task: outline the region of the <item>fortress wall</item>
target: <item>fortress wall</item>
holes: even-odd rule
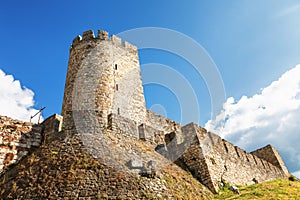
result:
[[[163,144],[165,147],[165,135],[163,131],[159,130],[156,129],[150,126],[144,124],[139,124],[133,120],[129,119],[117,114],[111,113],[108,117],[108,124],[107,128],[111,130],[115,133],[124,135],[147,141],[148,143],[156,146],[159,145]]]
[[[149,110],[147,110],[147,116],[146,125],[150,126],[157,130],[164,132],[164,134],[168,134],[172,132],[176,133],[177,141],[180,142],[182,141],[182,133],[181,128],[182,126],[178,123],[169,119]]]
[[[216,192],[215,188],[212,183],[211,175],[208,168],[203,152],[198,139],[197,134],[196,126],[193,122],[181,128],[183,133],[184,133],[185,141],[184,143],[188,143],[185,147],[186,150],[184,152],[181,156],[180,159],[187,167],[194,177],[195,177],[202,183],[208,187],[211,191]]]
[[[66,80],[64,98],[62,111],[65,121],[65,130],[71,130],[75,128],[72,111],[91,110],[98,111],[97,118],[98,116],[102,125],[107,124],[107,117],[110,113],[114,113],[141,123],[146,121],[146,110],[140,71],[137,49],[135,46],[128,43],[123,43],[121,39],[116,36],[108,37],[108,33],[104,31],[98,31],[98,36],[94,35],[93,31],[87,31],[81,36],[75,38],[70,49],[70,55]]]
[[[79,129],[86,133],[93,133],[99,129],[108,128],[114,133],[140,139],[154,145],[155,150],[171,160],[176,156],[183,153],[180,159],[193,175],[212,191],[217,193],[221,180],[230,184],[245,185],[254,183],[251,179],[256,178],[259,182],[284,177],[282,161],[277,151],[269,148],[254,152],[250,154],[222,139],[218,135],[208,132],[203,128],[192,123],[182,127],[180,124],[146,109],[142,84],[137,48],[128,42],[124,42],[115,35],[109,37],[107,32],[99,31],[96,37],[92,31],[87,31],[75,38],[71,47],[67,74],[62,112],[65,120],[64,126],[66,131],[72,133]],[[263,156],[268,153],[268,160]]]
[[[122,117],[121,115],[111,113],[108,117],[108,126],[107,128],[111,130],[116,134],[120,134],[136,138],[139,138],[138,128],[136,123],[133,121],[127,118]]]
[[[271,163],[275,166],[276,166],[284,171],[284,173],[288,176],[289,174],[287,169],[281,157],[276,149],[270,145],[268,145],[264,147],[256,150],[250,153],[254,155],[255,155],[260,158]]]
[[[45,138],[49,135],[57,131],[61,128],[62,117],[56,114],[46,119],[43,123],[39,125],[27,122],[23,122],[18,120],[14,120],[8,117],[0,116],[0,174],[2,173],[12,165],[17,163],[23,158],[34,148],[39,147]]]
[[[41,143],[41,133],[42,129],[40,126],[32,124],[33,123],[23,122],[18,120],[14,120],[8,117],[0,116],[0,174],[4,172],[7,168],[13,164],[15,164],[29,153],[31,148],[38,147]]]
[[[43,130],[42,129],[43,135],[42,133],[43,139],[42,137],[44,143],[48,143],[52,140],[51,139],[55,137],[55,133],[62,131],[63,119],[63,118],[61,115],[55,114],[45,119],[41,125]]]
[[[218,191],[219,185],[222,180],[229,184],[244,185],[254,184],[252,180],[254,178],[259,181],[265,181],[279,178],[283,178],[283,172],[277,167],[256,156],[246,152],[238,147],[234,146],[229,142],[220,138],[220,137],[213,133],[208,132],[204,129],[202,127],[196,126],[197,133],[201,150],[205,159],[206,164],[208,169],[208,173],[211,178],[211,183],[209,188],[213,191]]]
[[[165,141],[164,132],[156,129],[150,126],[148,126],[144,124],[143,124],[139,126],[143,126],[145,135],[145,140],[151,143],[152,144],[156,145],[156,146],[161,144],[165,144]]]

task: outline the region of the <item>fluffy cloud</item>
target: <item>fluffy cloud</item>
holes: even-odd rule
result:
[[[8,116],[12,118],[27,121],[29,121],[30,117],[31,116],[37,112],[37,110],[33,108],[34,102],[33,98],[34,94],[31,90],[24,87],[21,87],[20,81],[16,80],[14,80],[14,77],[10,75],[6,75],[0,68],[0,115]]]
[[[299,179],[300,179],[300,171],[296,171],[296,172],[291,173],[295,176]]]
[[[222,112],[213,120],[208,121],[205,126],[205,128],[220,135],[220,136],[241,147],[249,151],[256,149],[268,144],[275,146],[282,156],[289,170],[298,173],[295,175],[299,176],[300,166],[300,65],[297,66],[283,74],[278,80],[273,82],[267,87],[262,89],[260,93],[250,97],[244,96],[238,101],[231,97],[224,103]]]

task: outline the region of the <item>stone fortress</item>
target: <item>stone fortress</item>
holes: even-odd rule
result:
[[[276,149],[270,145],[249,153],[201,127],[197,124],[191,123],[184,126],[146,109],[141,76],[137,47],[113,35],[109,37],[107,32],[99,30],[96,37],[93,31],[84,32],[82,36],[77,36],[71,45],[62,110],[62,116],[55,114],[46,119],[42,124],[34,124],[20,121],[0,116],[0,178],[1,184],[0,198],[7,199],[13,198],[18,199],[97,199],[101,198],[122,199],[143,199],[151,197],[156,198],[174,199],[180,194],[180,198],[212,199],[212,193],[217,193],[221,186],[221,182],[233,185],[247,185],[274,179],[285,179],[289,177],[289,173],[284,163]],[[121,155],[117,148],[130,152],[135,155],[145,155],[147,167],[128,155]],[[130,171],[119,171],[103,162],[110,158],[114,160],[120,158],[118,163]],[[106,144],[111,148],[105,156],[95,157],[92,151],[98,151],[101,147],[96,144]],[[161,167],[161,163],[170,163],[165,167]],[[82,137],[82,132],[87,133],[86,137]],[[89,146],[85,144],[92,144],[95,140],[94,146]]]
[[[105,127],[113,133],[125,135],[152,145],[155,150],[163,156],[173,161],[189,172],[199,181],[210,189],[214,193],[218,192],[221,182],[239,185],[246,185],[253,184],[256,180],[260,182],[280,178],[285,179],[290,174],[276,149],[270,145],[249,153],[201,127],[197,124],[191,123],[184,126],[146,109],[141,76],[137,47],[113,35],[109,37],[107,32],[99,30],[97,36],[91,30],[83,33],[82,37],[78,36],[74,39],[70,49],[70,55],[67,74],[62,111],[65,131],[76,131],[76,120],[85,120],[85,124],[93,123],[81,115],[76,119],[76,113],[94,112],[101,127]]]

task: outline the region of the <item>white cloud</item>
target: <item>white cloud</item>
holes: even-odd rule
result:
[[[296,172],[291,173],[295,176],[299,179],[300,179],[300,171],[296,171]]]
[[[15,78],[11,75],[6,75],[0,68],[0,115],[8,116],[12,118],[27,121],[29,121],[31,116],[37,112],[37,110],[33,108],[34,104],[34,98],[33,100],[34,95],[33,91],[24,87],[21,87],[20,81],[13,79]],[[32,121],[37,121],[37,118]]]
[[[243,96],[240,100],[236,101],[232,97],[228,98],[226,103],[224,103],[222,112],[218,115],[216,119],[208,121],[205,126],[206,129],[216,133],[235,144],[249,151],[250,151],[268,144],[275,146],[282,156],[288,168],[291,172],[300,171],[300,84],[300,65],[297,66],[283,74],[278,80],[273,82],[265,88],[261,89],[261,92],[251,97]]]

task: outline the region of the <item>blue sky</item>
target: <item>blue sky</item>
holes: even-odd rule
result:
[[[221,75],[224,84],[227,97],[232,97],[237,104],[243,96],[252,97],[261,93],[261,88],[267,88],[284,74],[300,63],[300,1],[293,0],[263,1],[256,0],[248,1],[207,1],[160,1],[156,0],[148,1],[49,1],[12,1],[1,2],[0,11],[0,68],[6,75],[13,75],[14,80],[20,80],[22,86],[28,88],[34,92],[34,107],[46,106],[44,113],[45,117],[56,113],[60,113],[70,45],[74,37],[84,31],[102,29],[115,34],[131,29],[142,27],[161,27],[171,29],[182,33],[192,38],[206,50],[215,63]],[[187,62],[177,56],[164,51],[142,50],[139,52],[141,64],[156,63],[167,65],[185,76],[191,83],[200,104],[200,125],[205,126],[211,115],[211,106],[209,92],[201,76],[197,76]],[[157,85],[146,85],[144,89],[148,108],[152,106],[165,109],[168,117],[180,122],[180,110],[178,110],[178,101],[170,91]],[[300,171],[300,160],[299,149],[292,149],[296,152],[293,160],[288,161],[289,168],[295,171]],[[286,148],[278,143],[276,147],[287,157],[292,151],[282,151]],[[227,134],[232,142],[239,143],[240,136]],[[252,151],[255,145],[247,145],[241,142],[242,146]],[[272,140],[257,143],[264,145],[264,142],[275,142]],[[236,115],[232,112],[228,117]],[[238,112],[242,112],[237,109],[232,109]],[[218,127],[212,128],[219,131]]]

